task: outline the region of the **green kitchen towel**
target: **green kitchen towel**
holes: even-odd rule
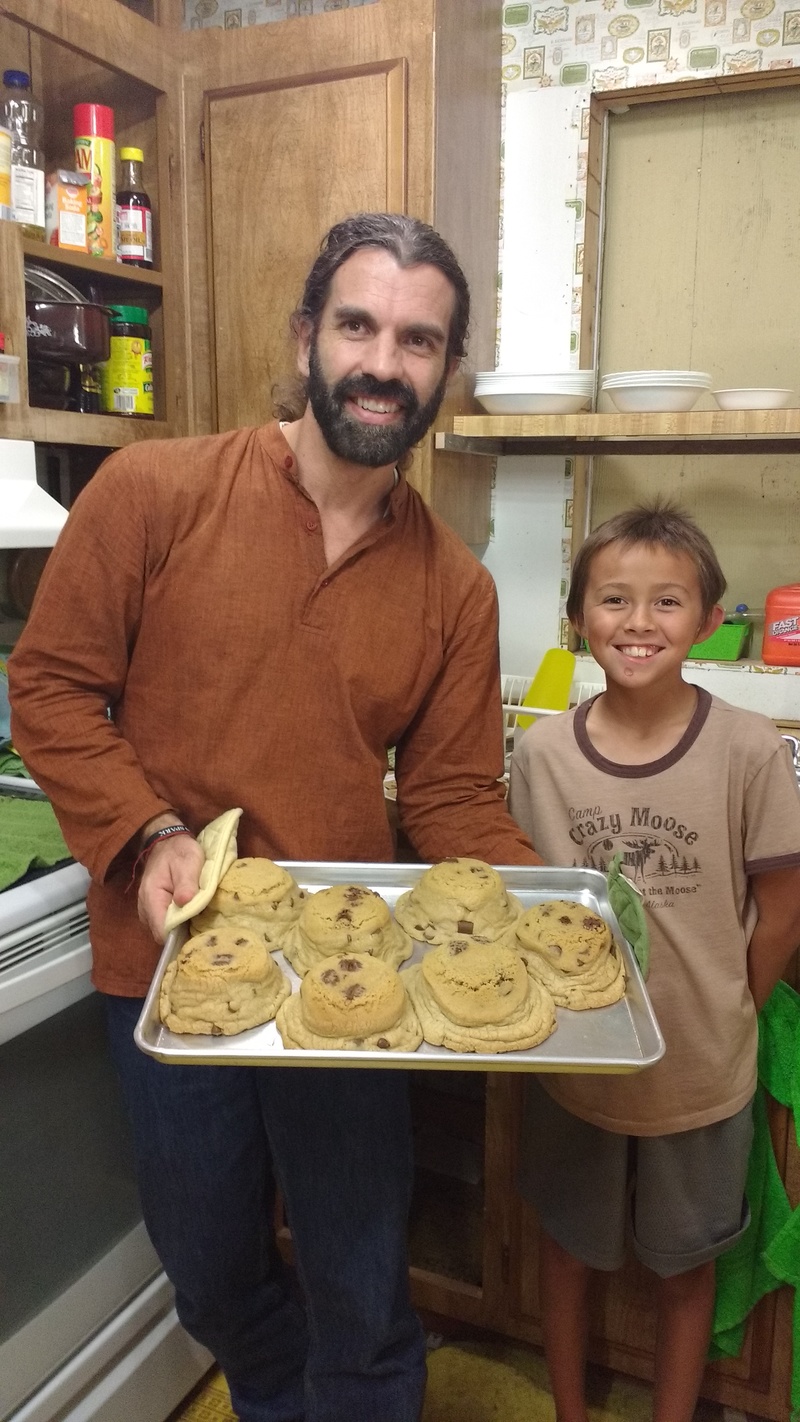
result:
[[[796,1135],[800,1138],[800,996],[786,983],[780,980],[759,1017],[758,1087],[754,1103],[754,1137],[749,1164],[746,1192],[751,1212],[751,1224],[733,1249],[718,1258],[716,1265],[717,1291],[709,1357],[738,1356],[743,1345],[747,1316],[766,1293],[786,1284],[795,1289],[792,1336],[791,1422],[800,1422],[800,1207],[792,1211],[775,1160],[767,1118],[766,1093],[793,1110]]]
[[[607,871],[610,902],[624,935],[631,945],[642,974],[646,979],[649,970],[650,948],[648,928],[640,895],[621,871],[622,852],[620,851],[612,858]]]
[[[15,752],[10,744],[0,746],[0,775],[30,778],[21,758]]]
[[[0,796],[0,890],[11,886],[30,869],[50,866],[70,856],[49,801],[11,796]]]

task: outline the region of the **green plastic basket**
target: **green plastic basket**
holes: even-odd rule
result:
[[[710,637],[699,643],[693,645],[688,652],[688,659],[735,661],[747,654],[752,630],[751,623],[722,623]]]

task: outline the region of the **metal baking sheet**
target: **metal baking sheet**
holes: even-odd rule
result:
[[[274,1021],[230,1037],[174,1034],[160,1022],[159,991],[165,970],[185,940],[187,928],[178,928],[168,937],[134,1034],[138,1048],[166,1063],[182,1064],[367,1067],[498,1071],[568,1071],[632,1073],[656,1062],[664,1054],[664,1043],[634,955],[609,904],[606,877],[596,869],[498,866],[506,888],[521,900],[525,908],[549,899],[575,900],[605,918],[622,950],[628,977],[626,997],[607,1007],[578,1011],[557,1007],[557,1030],[536,1048],[498,1054],[462,1053],[424,1043],[414,1052],[298,1049],[285,1049]],[[311,893],[339,883],[359,883],[379,893],[392,909],[398,897],[418,880],[428,865],[281,861],[302,887]],[[297,992],[301,980],[278,951],[274,956]],[[400,970],[420,961],[430,946],[417,942],[413,955]]]

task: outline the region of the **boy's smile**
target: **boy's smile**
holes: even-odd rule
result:
[[[707,637],[721,619],[722,611],[716,607],[708,617],[704,617],[698,572],[692,558],[688,553],[671,551],[659,545],[613,543],[599,550],[591,562],[581,623],[578,630],[586,637],[592,653],[610,681],[626,687],[646,687],[670,677],[680,679],[680,667],[692,644]]]

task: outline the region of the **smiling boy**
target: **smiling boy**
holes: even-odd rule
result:
[[[597,528],[577,554],[567,605],[568,615],[606,675],[606,692],[563,716],[538,720],[523,737],[511,761],[511,811],[548,862],[605,869],[619,850],[625,872],[643,894],[651,941],[650,995],[667,1044],[664,1058],[645,1072],[630,1076],[553,1075],[529,1080],[520,1187],[536,1206],[543,1226],[540,1261],[544,1339],[558,1422],[588,1422],[584,1386],[588,1290],[592,1269],[613,1270],[622,1264],[629,1211],[634,1251],[656,1277],[657,1333],[654,1422],[691,1422],[704,1369],[715,1294],[714,1258],[734,1244],[748,1222],[744,1188],[752,1132],[751,1109],[756,1080],[757,1016],[800,939],[800,803],[787,746],[768,718],[729,705],[683,679],[683,662],[691,646],[719,626],[725,581],[711,544],[693,521],[668,503],[624,512]]]

